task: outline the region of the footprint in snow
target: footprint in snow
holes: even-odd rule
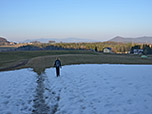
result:
[[[103,79],[106,81],[108,79]]]
[[[32,102],[32,100],[28,100],[28,104],[31,104]]]
[[[113,86],[112,86],[110,90],[113,91],[117,88]]]
[[[6,114],[13,114],[11,112],[7,112]]]
[[[104,107],[107,108],[111,108],[115,105],[111,103],[112,104],[105,104]]]
[[[127,103],[130,105],[134,103],[133,102],[130,98],[128,101],[127,99]]]
[[[10,102],[8,101],[4,101],[3,104],[6,105]]]
[[[124,94],[121,92],[117,93],[122,96]]]
[[[127,84],[130,85],[130,86],[134,84],[130,82],[130,83]]]
[[[150,97],[152,97],[152,93],[150,93],[146,94]]]
[[[117,110],[112,110],[108,111],[108,114],[117,114],[121,111]]]
[[[106,82],[107,85],[111,84],[109,83],[111,82]]]
[[[9,95],[8,95],[4,97],[8,99],[12,97]]]

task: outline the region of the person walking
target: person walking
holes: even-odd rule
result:
[[[59,59],[60,58],[57,58],[54,64],[54,65],[56,68],[56,73],[57,77],[61,75],[60,74],[61,62]]]

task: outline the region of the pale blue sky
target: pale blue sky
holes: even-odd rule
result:
[[[62,38],[75,37],[80,38],[95,39],[103,41],[110,39],[116,36],[133,37],[148,36],[152,36],[152,0],[0,0],[0,36],[6,37],[9,40],[15,41],[19,41],[27,39],[44,38]]]

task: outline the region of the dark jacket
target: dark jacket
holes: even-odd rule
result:
[[[61,67],[61,61],[57,59],[55,62],[54,66],[57,67]]]

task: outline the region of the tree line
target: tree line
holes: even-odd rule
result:
[[[146,54],[152,54],[152,49],[151,45],[145,44],[142,45],[136,45],[132,47],[130,53],[133,53],[134,51],[134,49],[142,49],[143,50],[142,54],[148,55]]]
[[[80,49],[89,50],[91,49],[99,51],[97,52],[102,52],[105,47],[109,47],[111,48],[113,53],[126,53],[130,52],[135,48],[133,47],[137,48],[138,47],[140,49],[144,49],[145,54],[148,49],[148,54],[150,49],[151,51],[151,47],[149,45],[143,44],[131,43],[127,43],[111,42],[102,42],[86,43],[64,43],[60,42],[62,43],[37,43],[31,44],[40,48],[44,48],[48,46],[55,46],[64,48],[69,49],[67,48],[72,49]]]
[[[147,44],[137,43],[127,43],[115,42],[111,42],[107,41],[109,42],[101,42],[85,43],[61,43],[63,42],[59,43],[42,43],[36,42],[38,43],[33,43],[32,46],[35,46],[39,48],[43,48],[43,49],[48,47],[50,46],[54,46],[55,48],[66,49],[85,50],[94,50],[99,52],[103,52],[103,49],[107,47],[110,47],[111,48],[113,53],[133,53],[133,50],[136,49],[143,49],[143,54],[152,54],[152,46]]]

